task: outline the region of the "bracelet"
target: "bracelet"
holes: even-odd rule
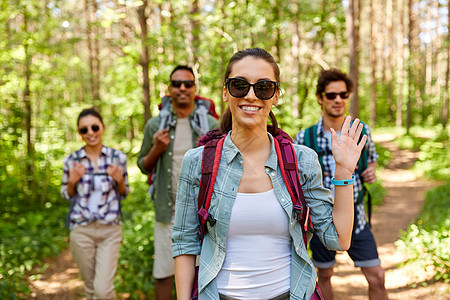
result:
[[[332,184],[336,185],[337,186],[344,186],[352,184],[355,182],[355,177],[353,174],[351,179],[341,180],[335,180],[333,176],[332,179]]]

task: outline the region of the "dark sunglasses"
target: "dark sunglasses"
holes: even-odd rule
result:
[[[347,92],[334,93],[336,92],[327,93],[323,93],[329,101],[330,100],[335,100],[338,95],[339,95],[341,99],[347,99],[349,97],[349,93],[346,91]]]
[[[227,87],[228,91],[233,97],[237,98],[241,98],[245,97],[248,93],[252,86],[256,97],[262,100],[266,100],[271,99],[274,95],[278,88],[279,83],[273,81],[265,80],[260,80],[254,84],[250,84],[247,80],[240,78],[227,78],[225,83]]]
[[[195,86],[195,81],[191,80],[171,80],[171,86],[175,87],[176,88],[180,88],[183,83],[185,87],[186,88],[190,88],[194,86]]]
[[[79,128],[78,130],[80,134],[86,134],[88,131],[88,127],[81,127],[83,128]],[[92,124],[91,129],[93,132],[98,132],[100,128],[98,125],[93,125]]]

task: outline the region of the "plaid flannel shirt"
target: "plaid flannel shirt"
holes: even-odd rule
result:
[[[61,195],[66,199],[75,203],[70,214],[70,231],[79,225],[86,225],[91,222],[96,221],[102,224],[120,224],[120,202],[129,193],[129,189],[126,162],[126,155],[118,150],[103,146],[97,162],[97,172],[103,175],[93,175],[94,171],[94,166],[86,154],[84,147],[74,152],[65,158],[64,162],[61,191]],[[125,184],[126,188],[126,192],[124,196],[119,195],[116,190],[116,184],[110,175],[104,175],[109,164],[114,164],[122,167]],[[67,192],[67,187],[69,175],[69,170],[73,168],[75,163],[82,164],[85,168],[85,173],[76,186],[76,194],[71,198]],[[102,195],[98,205],[98,210],[94,215],[89,211],[88,204],[89,198],[93,189],[94,176],[101,176],[101,185]]]
[[[323,177],[323,183],[324,187],[331,189],[332,172],[331,167],[334,163],[334,158],[331,152],[331,141],[325,136],[323,128],[323,117],[321,117],[317,124],[317,143],[320,150],[327,151],[326,153],[330,153],[322,157],[323,163],[323,173],[327,172],[329,175]],[[368,164],[377,161],[378,155],[376,152],[375,145],[372,139],[369,126],[365,124],[367,139],[365,147],[368,154]],[[357,210],[357,220],[355,220],[355,224],[357,224],[355,231],[356,234],[360,232],[364,228],[366,221],[364,206],[364,203],[363,203],[354,208]],[[356,171],[352,174],[355,176],[355,181],[353,185],[354,199],[356,201],[363,187],[361,179],[358,173]],[[305,131],[301,130],[296,136],[294,140],[294,144],[304,145],[304,138]]]
[[[208,231],[201,246],[198,233],[199,223],[197,202],[201,173],[203,147],[192,149],[185,154],[182,165],[178,185],[174,224],[172,238],[172,253],[174,257],[185,254],[200,255],[200,263],[198,284],[200,300],[220,300],[215,279],[222,266],[225,258],[228,227],[230,222],[232,208],[236,197],[243,170],[243,157],[239,150],[234,144],[228,134],[224,142],[219,168],[214,187],[209,211],[217,221],[213,228],[208,224]],[[316,279],[316,271],[308,255],[302,236],[302,225],[295,218],[292,213],[293,207],[292,201],[288,192],[279,167],[272,136],[268,134],[271,141],[271,151],[268,159],[265,164],[265,172],[271,179],[275,195],[288,216],[289,228],[289,233],[292,239],[291,258],[290,299],[295,300],[309,300],[314,290]],[[340,250],[337,233],[332,218],[332,200],[330,191],[323,187],[321,171],[317,156],[314,151],[304,146],[294,145],[298,162],[299,176],[306,202],[311,211],[311,219],[314,225],[314,231],[322,242],[330,249]]]

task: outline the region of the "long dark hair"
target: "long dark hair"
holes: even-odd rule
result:
[[[250,56],[258,59],[262,59],[272,65],[274,72],[276,81],[280,83],[280,71],[278,66],[273,57],[266,50],[259,48],[251,48],[239,51],[234,54],[231,58],[226,68],[224,77],[224,81],[228,78],[231,72],[233,65],[237,62],[248,56]],[[221,133],[228,133],[232,128],[232,115],[230,110],[228,106],[222,116],[220,124],[220,129]],[[272,126],[267,129],[274,136],[278,134],[278,123],[275,116],[271,110],[269,116]]]

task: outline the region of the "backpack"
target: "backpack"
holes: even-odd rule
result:
[[[70,226],[70,216],[73,211],[75,205],[75,201],[71,201],[68,213],[67,214],[65,224],[65,228],[69,228]],[[111,160],[111,164],[113,164],[115,159],[119,160],[118,155],[118,150],[113,149],[111,148],[113,152],[113,154]],[[80,164],[80,159],[78,155],[78,151],[74,151],[74,163],[72,167],[74,167],[76,163]],[[84,173],[87,174],[91,174],[95,176],[108,176],[108,174],[106,173]],[[123,216],[122,215],[121,205],[121,201],[119,198],[119,204],[118,209],[119,215]],[[116,184],[114,181],[114,185]],[[93,184],[92,187],[93,189]]]
[[[198,198],[198,212],[200,224],[199,236],[202,243],[207,231],[207,223],[212,227],[216,222],[213,216],[208,212],[210,205],[216,177],[219,167],[223,145],[226,135],[220,133],[219,128],[209,132],[199,140],[199,146],[204,145],[202,160],[201,175]],[[274,143],[282,176],[293,203],[293,216],[301,225],[305,247],[307,244],[307,231],[312,228],[312,223],[309,210],[301,186],[298,173],[297,160],[291,137],[280,129],[278,135],[274,136]],[[198,299],[198,267],[196,267],[192,297],[191,299]],[[311,299],[323,299],[320,291],[316,282],[315,291]]]
[[[191,125],[193,129],[194,129],[198,136],[202,136],[206,134],[209,130],[209,125],[207,115],[209,114],[218,120],[219,117],[215,110],[215,106],[214,102],[210,99],[206,98],[196,95],[195,98],[196,108],[194,112],[194,116],[191,121]],[[165,95],[161,100],[161,102],[158,106],[160,113],[161,120],[159,126],[158,131],[175,126],[175,123],[172,119],[172,115],[170,109],[172,102],[170,95]],[[154,183],[156,180],[156,175],[153,171],[148,177],[148,183],[150,187],[149,192],[152,198],[155,192],[155,188]]]
[[[364,146],[357,164],[357,172],[361,180],[362,184],[362,189],[359,194],[355,204],[356,205],[363,203],[366,193],[368,197],[368,211],[369,227],[371,224],[372,204],[371,197],[370,193],[364,185],[364,181],[362,176],[362,172],[368,167],[368,153],[366,147]],[[305,129],[304,138],[304,145],[314,150],[318,155],[319,162],[322,170],[322,176],[323,174],[324,167],[323,162],[323,156],[328,155],[332,155],[331,150],[323,150],[319,148],[317,140],[317,124]],[[363,126],[360,139],[366,134],[366,129],[364,123],[360,121]]]

